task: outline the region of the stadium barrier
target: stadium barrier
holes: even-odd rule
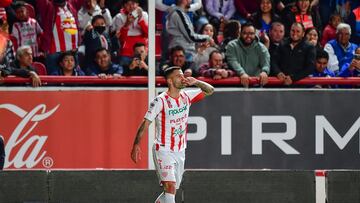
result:
[[[76,76],[78,77],[70,76],[40,76],[43,85],[64,85],[68,84],[89,85],[141,85],[145,86],[148,84],[148,80],[146,76],[125,76],[117,79],[111,78],[105,79],[101,79],[95,76]],[[360,85],[360,77],[347,77],[349,78],[335,77],[331,78],[327,77],[320,77],[312,78],[308,77],[294,83],[296,85]],[[225,79],[217,80],[209,79],[211,78],[198,77],[198,79],[205,81],[217,86],[240,86],[240,77],[233,77]],[[31,80],[28,78],[23,78],[10,76],[5,78],[3,82],[5,85],[22,84],[31,83]],[[283,84],[275,77],[269,77],[268,82],[266,86],[280,86]],[[156,86],[165,86],[166,84],[164,77],[160,76],[156,76]],[[251,86],[257,86],[261,83],[257,77],[250,77],[249,82]]]
[[[155,171],[151,170],[99,170],[77,171],[66,170],[46,171],[6,171],[0,171],[0,202],[94,202],[137,202],[141,203],[148,202],[153,202],[162,190],[157,183]],[[184,176],[184,180],[176,196],[177,202],[216,203],[222,202],[275,203],[315,203],[326,202],[325,197],[320,201],[315,199],[315,177],[315,171],[277,170],[186,170]],[[328,203],[336,202],[349,203],[359,202],[360,178],[360,171],[329,170],[326,177],[326,198]]]

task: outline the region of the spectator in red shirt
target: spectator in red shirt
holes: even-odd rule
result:
[[[325,28],[322,35],[321,43],[320,43],[323,48],[327,42],[331,40],[336,39],[336,29],[340,22],[341,22],[341,18],[340,14],[334,14],[330,16],[330,18],[329,22]]]

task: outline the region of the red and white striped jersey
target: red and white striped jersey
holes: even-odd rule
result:
[[[13,25],[12,31],[12,35],[17,39],[17,42],[19,47],[25,45],[31,46],[33,53],[34,56],[37,57],[39,56],[38,44],[37,40],[38,36],[42,34],[43,30],[42,29],[36,20],[32,18],[30,18],[25,22],[15,22]]]
[[[187,136],[187,130],[189,111],[191,104],[203,99],[205,95],[200,89],[194,90],[181,90],[179,98],[171,98],[166,91],[156,97],[150,104],[149,109],[144,118],[152,122],[156,118],[156,133],[155,142],[156,150],[169,151],[181,151],[186,148]]]
[[[70,11],[67,6],[63,6],[65,7],[57,7],[57,11],[55,22],[53,29],[53,35],[51,43],[50,53],[60,52],[72,50],[77,48],[79,39],[78,38],[78,26],[77,26],[75,18]]]

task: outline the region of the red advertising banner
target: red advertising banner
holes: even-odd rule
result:
[[[147,90],[83,90],[27,91],[0,91],[0,135],[4,137],[6,154],[5,169],[79,169],[142,168],[148,168],[148,143],[146,138],[142,140],[142,162],[135,165],[130,158],[130,152],[137,128],[141,121],[147,108]]]

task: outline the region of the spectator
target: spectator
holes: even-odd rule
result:
[[[43,31],[39,24],[38,23],[35,19],[29,17],[27,9],[24,2],[22,1],[17,1],[14,5],[13,7],[16,13],[17,20],[18,21],[13,24],[12,32],[12,36],[16,37],[17,45],[20,46],[27,45],[31,46],[35,59],[44,55],[43,53],[40,53],[38,45],[38,38],[42,35]]]
[[[82,76],[86,75],[84,73],[79,66],[76,66],[74,53],[70,51],[68,51],[63,53],[62,53],[59,58],[59,66],[60,68],[56,71],[52,73],[51,74],[51,75],[66,76]]]
[[[128,64],[124,67],[125,69],[124,73],[126,74],[124,75],[135,76],[147,76],[148,74],[148,51],[146,46],[142,43],[136,43],[134,46],[134,56],[130,64]]]
[[[290,39],[281,44],[277,52],[274,56],[271,61],[272,73],[285,85],[290,85],[294,82],[306,77],[315,71],[315,61],[316,51],[315,47],[308,43],[304,38],[304,26],[300,23],[294,23],[291,27],[290,35]]]
[[[194,66],[192,62],[188,61],[185,60],[185,51],[183,47],[179,46],[174,46],[176,47],[171,48],[170,53],[170,60],[164,64],[160,66],[160,74],[163,75],[164,75],[163,69],[164,70],[168,67],[177,66],[181,67],[185,77],[192,76],[196,75],[193,67]]]
[[[276,14],[275,14],[273,1],[271,0],[261,0],[259,10],[253,14],[251,18],[255,28],[261,32],[269,33],[270,27],[272,22],[279,22],[281,21],[280,17]]]
[[[353,31],[351,37],[351,41],[354,43],[359,45],[360,43],[360,6],[359,6],[353,10],[352,11],[349,16],[347,21]]]
[[[259,10],[260,2],[260,0],[234,0],[234,3],[237,11],[240,15],[241,20],[240,21],[241,24],[245,23],[246,21],[251,20],[251,14]]]
[[[118,14],[114,17],[112,26],[111,31],[116,33],[116,35],[120,42],[121,47],[118,53],[119,57],[119,61],[120,65],[130,64],[133,55],[134,55],[133,51],[133,47],[135,43],[140,42],[147,46],[148,34],[148,14],[144,11],[138,5],[138,0],[123,0],[123,7]]]
[[[162,51],[161,56],[161,63],[165,62],[165,61],[169,58],[168,53],[169,36],[166,29],[166,21],[168,14],[169,11],[171,11],[173,6],[176,5],[177,0],[155,0],[156,5],[155,6],[157,10],[164,12],[162,16],[162,24],[161,41],[162,39],[161,48]],[[190,4],[190,5],[187,11],[187,15],[189,16],[190,20],[190,21],[194,23],[194,13],[202,8],[202,1],[200,0],[193,0]],[[204,24],[208,23],[207,19],[204,17],[200,17],[198,25],[199,24]]]
[[[205,6],[208,16],[209,22],[214,26],[216,30],[219,30],[221,26],[220,25],[233,18],[235,13],[236,13],[236,9],[234,4],[234,0],[225,0],[227,1],[220,0],[222,1],[216,0],[205,0],[204,2]]]
[[[306,30],[305,33],[306,40],[312,45],[315,46],[316,50],[316,52],[321,51],[319,50],[323,50],[320,44],[319,39],[319,33],[317,29],[315,28],[310,28]]]
[[[190,6],[190,0],[177,0],[177,6],[173,8],[169,13],[167,17],[166,28],[169,35],[169,49],[170,49],[176,46],[184,46],[185,50],[186,61],[192,61],[194,56],[196,53],[195,47],[195,43],[200,43],[209,41],[213,40],[207,35],[199,35],[194,32],[194,28],[192,23],[187,16],[186,12],[188,7]]]
[[[238,21],[234,20],[229,20],[231,21],[226,22],[224,26],[223,35],[223,41],[221,42],[220,49],[223,52],[225,52],[227,44],[231,41],[240,37],[241,25]]]
[[[109,28],[112,23],[112,18],[109,9],[105,8],[100,8],[100,7],[97,2],[97,0],[85,0],[85,3],[79,11],[78,13],[79,25],[79,29],[82,35],[84,35],[86,30],[90,30],[92,27],[91,21],[94,16],[100,15],[104,17],[106,29],[107,33],[109,30]]]
[[[46,60],[47,72],[51,73],[58,68],[57,64],[58,58],[62,52],[69,51],[76,51],[78,47],[79,43],[79,38],[80,34],[78,24],[77,12],[83,4],[84,0],[52,0],[37,0],[36,5],[37,11],[41,20],[40,24],[44,31],[44,33],[41,38],[40,50],[47,54]]]
[[[9,63],[10,65],[15,59],[14,48],[12,42],[12,41],[7,39],[8,31],[8,26],[6,18],[6,13],[0,13],[0,37],[2,40],[2,42],[3,44],[3,40],[6,44],[6,46],[3,46],[5,45],[1,44],[1,49],[5,49],[4,50],[0,50],[1,54],[0,59],[0,70],[4,68],[5,68],[9,67]]]
[[[85,32],[84,38],[83,42],[85,47],[85,66],[88,67],[92,65],[93,65],[96,51],[101,48],[104,48],[111,51],[112,45],[109,35],[106,31],[106,25],[105,18],[101,15],[97,15],[92,18],[91,23],[91,28]]]
[[[279,22],[275,22],[271,24],[271,25],[269,33],[269,39],[270,40],[266,41],[265,46],[268,47],[269,52],[271,61],[278,51],[280,45],[283,41],[285,33],[285,28],[283,24]],[[271,75],[276,75],[273,73],[273,69],[271,67],[270,72],[271,70]]]
[[[343,69],[344,64],[349,63],[350,63],[353,58],[354,53],[356,48],[357,48],[357,45],[350,42],[351,31],[351,27],[347,24],[343,23],[341,23],[337,26],[336,35],[336,39],[330,41],[325,45],[324,50],[328,52],[329,56],[329,66],[328,64],[329,69],[333,71],[336,74],[340,73],[338,72]]]
[[[324,47],[327,42],[331,40],[336,39],[336,28],[339,24],[341,21],[341,16],[338,14],[332,14],[330,17],[329,23],[325,28],[323,31],[321,41],[321,46]]]
[[[321,19],[321,22],[326,23],[324,22],[329,22],[330,19],[331,21],[331,16],[335,11],[336,5],[336,1],[334,0],[314,0],[312,3],[313,6],[316,1],[318,1],[317,9],[318,8]],[[334,28],[336,29],[336,25]]]
[[[322,50],[321,50],[317,52],[316,53],[316,58],[315,71],[309,76],[314,77],[335,77],[335,76],[334,72],[333,72],[327,68],[329,57],[328,53],[326,51]]]
[[[217,33],[213,25],[209,24],[204,24],[200,30],[200,33],[204,35],[207,35],[213,39],[213,40],[201,43],[198,44],[197,48],[197,52],[194,58],[194,67],[197,68],[203,63],[204,63],[208,62],[210,53],[215,50],[218,50],[219,48],[217,44]]]
[[[290,30],[291,27],[294,22],[296,22],[300,23],[304,26],[305,30],[309,28],[315,27],[318,29],[316,30],[321,30],[322,25],[321,24],[320,16],[317,10],[316,9],[312,9],[310,5],[310,0],[296,0],[296,3],[288,6],[289,7],[285,8],[284,13],[282,18],[286,28],[286,31]],[[285,34],[288,36],[289,32]]]
[[[119,78],[123,73],[123,67],[117,64],[112,63],[111,60],[110,52],[106,49],[105,48],[101,48],[95,52],[95,65],[91,66],[88,70],[88,75],[95,76],[97,76],[102,79],[111,78]]]
[[[16,59],[11,65],[10,63],[11,68],[11,72],[8,74],[23,77],[30,77],[32,80],[32,86],[35,87],[41,86],[41,81],[38,75],[35,70],[32,66],[33,60],[33,55],[31,47],[27,45],[26,45],[19,47],[16,53]]]
[[[199,75],[204,77],[208,77],[213,79],[215,80],[232,77],[235,76],[235,72],[233,70],[229,69],[228,68],[227,64],[223,62],[223,56],[221,52],[217,50],[214,50],[214,51],[210,53],[208,63],[206,63],[202,64],[199,71]]]
[[[339,71],[339,76],[344,77],[359,77],[360,75],[360,46],[356,48],[354,56],[350,63],[345,63],[342,68],[340,72]]]
[[[231,68],[240,76],[241,84],[247,88],[249,84],[249,77],[254,76],[259,77],[260,83],[261,85],[265,85],[268,80],[268,76],[270,69],[270,56],[268,51],[266,47],[260,42],[255,33],[255,28],[252,24],[248,23],[243,25],[241,30],[240,39],[237,39],[230,42],[229,43],[226,48],[226,53],[227,61]]]

